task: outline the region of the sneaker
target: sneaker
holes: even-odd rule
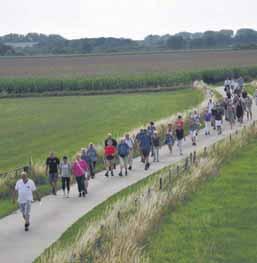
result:
[[[27,232],[29,229],[29,225],[31,224],[27,223],[25,225],[25,231]]]
[[[123,176],[122,172],[120,172],[119,175],[120,177]]]
[[[105,174],[106,177],[109,177],[109,173],[107,171]]]
[[[114,176],[114,174],[112,170],[111,172],[111,176]]]
[[[82,193],[83,197],[85,197],[85,192]]]
[[[80,192],[79,195],[80,198],[82,196]]]
[[[129,165],[128,170],[132,170],[132,167],[130,166]]]

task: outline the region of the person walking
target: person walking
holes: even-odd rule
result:
[[[110,141],[111,143],[115,148],[115,155],[112,161],[113,167],[113,169],[116,169],[117,155],[116,156],[117,150],[117,144],[118,146],[117,140],[113,138],[111,133],[109,133],[107,138],[105,139],[104,144],[106,148],[109,144]]]
[[[254,94],[254,96],[256,105],[257,107],[257,87]]]
[[[137,147],[140,153],[141,158],[141,162],[144,163],[144,157],[142,152],[140,148],[141,140],[141,139],[144,135],[144,129],[140,129],[139,133],[137,133],[136,138]]]
[[[253,102],[251,97],[248,95],[247,96],[244,101],[246,113],[247,113],[247,118],[248,122],[250,120],[252,120],[252,106]]]
[[[80,197],[86,197],[84,196],[88,193],[87,188],[88,187],[87,172],[89,167],[86,161],[81,159],[81,157],[78,153],[74,162],[72,165],[72,174],[75,176],[78,188],[79,196]]]
[[[184,138],[184,123],[183,119],[181,115],[179,115],[175,123],[176,128],[176,132],[177,146],[178,146],[180,155],[183,155],[182,146],[182,142]]]
[[[143,160],[145,164],[145,170],[148,170],[150,166],[149,157],[151,149],[152,143],[152,141],[151,136],[147,133],[147,129],[146,131],[145,129],[141,137],[140,141],[140,145],[139,145],[141,153],[142,151]]]
[[[160,136],[158,135],[158,131],[156,130],[155,129],[152,140],[153,147],[154,159],[153,161],[155,162],[159,162],[159,153],[161,145],[160,140]]]
[[[167,144],[168,148],[170,152],[171,155],[172,153],[173,147],[175,139],[174,138],[173,128],[171,122],[170,124],[169,122],[168,127],[166,135],[165,144]]]
[[[34,192],[39,202],[41,200],[36,188],[35,184],[33,180],[29,179],[27,173],[23,171],[21,174],[21,179],[20,179],[16,182],[15,189],[13,196],[13,200],[15,203],[15,200],[18,194],[18,202],[21,213],[25,222],[25,231],[29,230],[30,223],[30,218],[31,208],[33,200],[33,192]]]
[[[222,130],[223,114],[223,110],[221,106],[219,105],[217,105],[215,115],[215,125],[217,130],[217,134],[220,135],[222,134]]]
[[[205,126],[205,134],[206,136],[210,135],[211,121],[212,116],[210,112],[209,113],[208,108],[205,112],[204,116]]]
[[[56,195],[57,184],[58,178],[58,173],[60,161],[59,158],[57,158],[53,152],[51,152],[49,157],[47,158],[46,163],[46,174],[47,174],[49,178],[49,182],[52,187],[52,194],[55,195]]]
[[[233,126],[235,122],[235,109],[232,98],[227,98],[226,103],[226,108],[227,120],[230,124],[231,130],[233,129]]]
[[[236,104],[236,114],[238,121],[238,122],[242,124],[243,123],[244,111],[244,107],[243,102],[241,97],[240,96]]]
[[[125,142],[128,146],[129,148],[128,163],[128,170],[132,170],[133,162],[133,153],[134,145],[134,141],[132,138],[131,139],[129,134],[126,134],[125,137]]]
[[[106,170],[105,176],[108,177],[109,175],[109,171],[111,172],[111,176],[114,176],[113,169],[114,161],[115,155],[116,157],[117,148],[113,146],[112,142],[110,139],[107,143],[107,146],[105,146],[104,151],[105,160]]]
[[[151,121],[147,129],[147,131],[151,138],[152,141],[154,134],[154,133],[156,130],[156,128],[154,122]],[[151,146],[151,155],[153,158],[154,154],[153,143]]]
[[[86,152],[87,157],[88,155],[89,167],[90,175],[93,180],[95,177],[95,173],[96,165],[98,158],[98,156],[96,148],[95,148],[93,143],[90,143]]]
[[[130,149],[128,145],[125,141],[125,139],[122,139],[118,145],[118,153],[120,164],[120,171],[119,176],[123,176],[123,172],[122,174],[123,169],[125,170],[125,174],[127,177],[128,173],[128,157]]]
[[[66,196],[68,198],[69,198],[70,188],[70,180],[72,171],[72,167],[70,162],[68,162],[68,157],[64,155],[63,160],[60,164],[59,167],[62,183],[62,188],[64,197]],[[67,196],[66,194],[66,188],[67,190]]]

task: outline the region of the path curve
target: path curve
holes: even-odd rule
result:
[[[216,132],[212,132],[211,137],[206,137],[201,129],[198,139],[198,144],[196,148],[192,146],[189,137],[184,144],[184,156],[179,156],[176,146],[173,156],[169,154],[167,147],[163,147],[160,152],[160,158],[161,162],[152,164],[148,171],[144,171],[143,165],[137,157],[134,161],[134,171],[130,172],[128,177],[119,177],[116,170],[116,176],[112,178],[105,178],[104,172],[97,173],[95,180],[90,180],[89,193],[86,199],[78,198],[76,186],[72,186],[71,193],[71,198],[67,199],[62,197],[62,193],[59,191],[57,197],[51,196],[47,196],[42,199],[42,205],[37,202],[34,203],[32,209],[32,224],[29,232],[24,232],[21,216],[18,211],[0,220],[0,262],[7,263],[29,263],[38,257],[41,253],[58,239],[64,231],[74,223],[82,216],[104,201],[109,197],[161,169],[182,159],[193,151],[202,149],[206,146],[209,146],[224,138],[230,134],[243,127],[237,124],[235,128],[231,131],[227,122],[225,122],[223,135],[217,136]],[[253,106],[253,120],[257,120],[257,108],[255,104]],[[224,94],[223,87],[217,89],[222,94]],[[252,122],[245,122],[245,125],[249,125]]]

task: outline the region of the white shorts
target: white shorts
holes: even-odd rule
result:
[[[215,120],[215,123],[216,127],[221,127],[222,125],[222,121],[220,120]]]

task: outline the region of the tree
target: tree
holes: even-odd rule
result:
[[[175,36],[171,36],[167,41],[167,44],[166,44],[168,48],[173,49],[184,49],[186,46],[186,41],[182,36],[178,36],[174,35]]]

